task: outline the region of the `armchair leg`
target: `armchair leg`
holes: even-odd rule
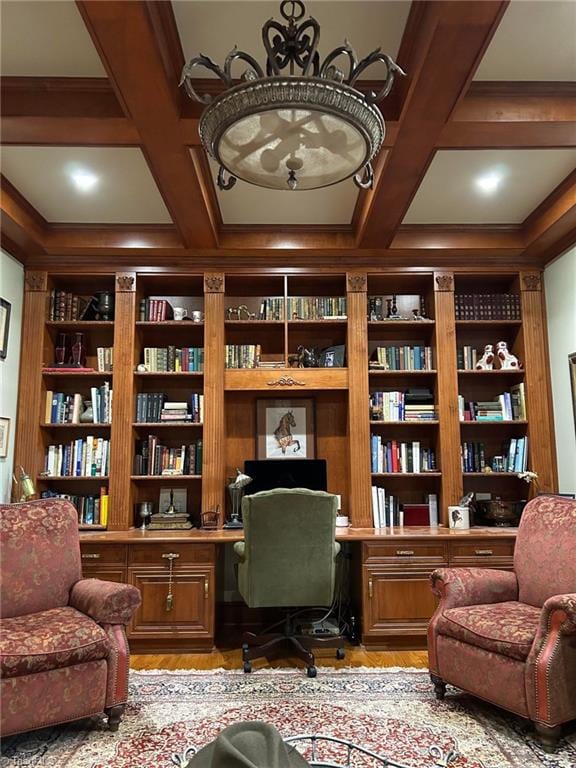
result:
[[[445,696],[446,690],[446,683],[438,676],[430,672],[430,678],[434,686],[435,695],[437,700],[443,700]]]
[[[552,727],[543,724],[539,722],[534,722],[534,726],[539,738],[539,740],[544,750],[549,753],[554,753],[559,741],[562,729],[560,725]]]
[[[121,720],[125,709],[125,705],[121,704],[105,709],[105,713],[108,717],[108,729],[113,732],[118,731]]]

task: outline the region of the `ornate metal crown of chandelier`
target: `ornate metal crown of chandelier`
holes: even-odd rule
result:
[[[321,64],[318,49],[320,26],[313,17],[299,23],[305,13],[305,5],[299,0],[283,0],[280,11],[287,24],[271,19],[264,24],[262,36],[267,55],[265,72],[251,55],[235,47],[226,57],[223,70],[204,54],[194,58],[183,68],[181,81],[189,97],[206,105],[199,124],[200,138],[205,149],[219,164],[218,187],[223,190],[231,189],[238,178],[255,185],[272,189],[310,190],[329,186],[351,177],[360,188],[370,188],[373,183],[372,161],[382,145],[385,135],[385,125],[381,112],[375,105],[390,93],[396,74],[405,74],[391,58],[377,49],[359,62],[348,41],[333,50]],[[200,65],[216,74],[229,89],[216,97],[198,94],[194,88],[193,69]],[[387,75],[380,92],[364,94],[354,87],[362,74],[375,62],[383,62],[387,69]],[[232,66],[236,60],[249,64],[236,86],[233,81]],[[341,57],[347,59],[347,73],[337,67],[334,62]],[[281,75],[288,67],[289,75]]]

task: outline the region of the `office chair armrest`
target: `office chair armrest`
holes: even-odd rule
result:
[[[341,549],[341,546],[339,542],[334,542],[334,557],[336,558],[339,553]]]
[[[245,542],[240,541],[234,543],[233,547],[235,552],[239,558],[242,563],[245,559]]]

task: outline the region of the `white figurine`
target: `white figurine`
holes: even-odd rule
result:
[[[476,370],[492,370],[494,357],[493,345],[489,344],[485,346],[483,356],[476,362]]]
[[[496,346],[497,351],[497,355],[500,361],[500,365],[501,369],[519,369],[521,366],[517,357],[510,352],[505,341],[499,341]]]

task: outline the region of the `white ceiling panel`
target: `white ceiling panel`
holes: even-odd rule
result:
[[[351,179],[339,184],[319,190],[299,191],[292,191],[267,190],[238,180],[236,184],[231,190],[225,191],[216,190],[219,206],[224,224],[235,225],[251,224],[256,225],[282,224],[289,225],[347,225],[351,222],[358,194],[358,190]],[[212,180],[217,178],[217,165],[211,161]]]
[[[0,64],[2,76],[86,77],[105,77],[106,73],[75,3],[71,0],[2,0],[0,7],[1,33],[1,51]]]
[[[267,0],[174,0],[173,8],[186,61],[202,53],[208,56],[222,67],[226,56],[235,45],[252,55],[264,67],[265,54],[260,31],[270,17],[283,22],[279,11],[280,3]],[[321,62],[331,50],[348,40],[360,59],[379,47],[394,58],[397,54],[411,4],[409,0],[392,1],[342,0],[331,1],[311,0],[306,5],[306,18],[314,15],[321,27],[319,49]],[[378,65],[366,71],[364,77],[368,79],[379,79],[385,71],[383,65]],[[239,61],[234,73],[236,77],[246,69],[246,65]],[[211,76],[204,69],[197,68],[195,75],[199,77]]]
[[[410,224],[509,224],[521,223],[562,181],[576,166],[576,149],[544,150],[473,150],[437,152],[412,202],[403,223]],[[478,184],[494,184],[497,188],[489,193]]]
[[[576,81],[576,2],[572,0],[512,0],[501,21],[475,75],[475,80],[500,81]]]
[[[93,148],[8,146],[2,148],[2,172],[18,190],[49,222],[91,223],[171,223],[171,219],[141,151],[136,148]],[[91,190],[80,191],[72,180],[79,175],[81,179],[95,179]]]

